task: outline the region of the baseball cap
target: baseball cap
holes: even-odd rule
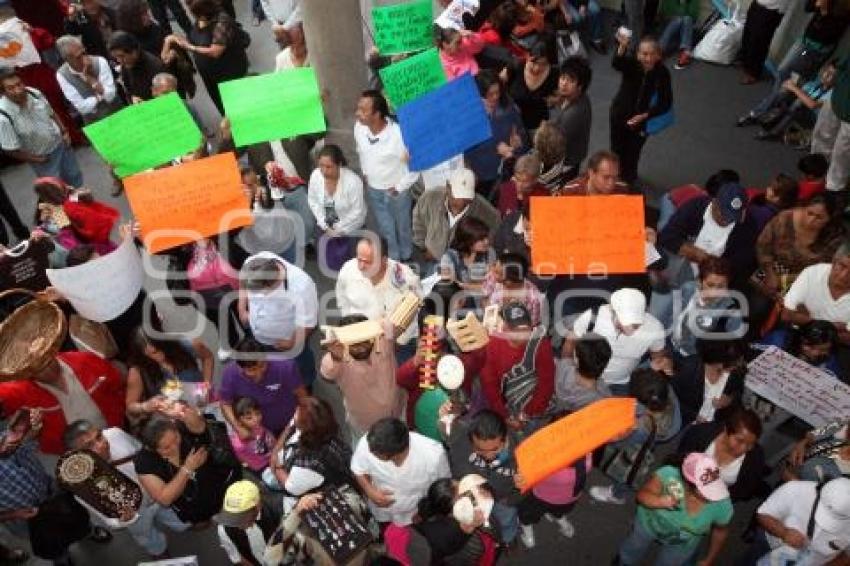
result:
[[[462,385],[465,374],[465,370],[462,362],[459,357],[451,354],[447,354],[440,359],[437,365],[437,378],[441,386],[448,391],[452,391],[457,389]]]
[[[850,527],[850,478],[840,477],[830,481],[821,488],[821,497],[815,515],[816,524],[830,533],[846,532]]]
[[[727,183],[721,186],[715,198],[717,203],[720,208],[721,217],[727,222],[740,222],[747,202],[747,196],[743,187],[737,183]]]
[[[448,180],[452,198],[474,200],[475,192],[475,177],[473,172],[465,167],[452,171],[449,180]]]
[[[610,305],[619,322],[624,326],[641,325],[644,321],[646,309],[646,299],[643,293],[635,289],[629,288],[626,288],[615,291],[610,298]]]
[[[532,326],[532,320],[529,310],[522,304],[515,301],[504,306],[500,314],[506,326],[513,328],[524,326]]]
[[[683,475],[688,481],[694,484],[701,495],[709,501],[714,502],[729,498],[729,491],[721,476],[719,466],[713,458],[703,453],[694,452],[687,455],[682,466]]]
[[[252,517],[256,509],[260,502],[260,494],[259,489],[253,482],[246,480],[241,480],[232,484],[226,491],[221,512],[215,515],[214,518],[219,524],[232,527],[242,527],[248,519]]]

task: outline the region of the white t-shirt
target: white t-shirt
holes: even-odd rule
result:
[[[369,128],[358,121],[354,126],[354,137],[362,171],[368,187],[379,190],[386,190],[393,188],[400,192],[408,189],[419,177],[418,173],[411,173],[408,168],[405,159],[407,152],[402,136],[400,126],[394,121],[387,118],[387,124],[381,132],[373,134]]]
[[[255,523],[245,530],[253,557],[262,559],[266,548],[266,542],[264,534],[259,526]],[[232,564],[240,564],[242,560],[242,556],[236,546],[227,534],[224,526],[218,525],[217,532],[220,544],[226,553]]]
[[[715,220],[712,214],[713,203],[706,208],[703,217],[703,225],[693,244],[696,247],[711,255],[718,257],[722,255],[725,251],[728,238],[735,226],[734,222],[724,226],[719,225]],[[697,264],[692,262],[692,266],[695,274],[699,273]]]
[[[720,472],[721,478],[728,487],[736,484],[745,456],[746,455],[742,455],[724,466],[720,466]],[[715,455],[716,447],[716,439],[705,449],[705,454],[716,459]]]
[[[703,403],[697,417],[703,421],[712,421],[716,410],[712,402],[719,399],[722,395],[729,377],[729,372],[724,372],[714,385],[704,376],[704,396]]]
[[[326,208],[331,202],[339,220],[334,226],[335,231],[346,235],[355,230],[362,228],[366,219],[367,211],[362,180],[356,173],[346,167],[341,167],[336,189],[333,196],[329,196],[326,191],[325,180],[318,168],[313,171],[310,177],[308,185],[308,204],[320,229],[324,230],[328,228],[326,221]]]
[[[418,503],[426,494],[431,484],[438,479],[450,477],[450,471],[447,455],[442,445],[431,439],[411,431],[408,456],[400,467],[389,461],[381,461],[370,452],[366,437],[360,438],[351,461],[351,470],[356,475],[370,475],[372,484],[377,488],[393,492],[394,503],[388,507],[380,508],[369,501],[370,508],[376,520],[380,522],[392,522],[401,526],[410,524],[416,512]]]
[[[599,309],[593,331],[606,339],[612,348],[612,356],[601,377],[605,384],[610,385],[627,384],[630,380],[631,374],[638,365],[642,357],[648,352],[661,352],[665,346],[665,336],[664,329],[660,322],[648,312],[645,316],[644,323],[630,336],[620,333],[614,325],[614,317],[609,305],[602,305]],[[577,318],[573,327],[573,332],[579,337],[583,336],[587,331],[592,315],[592,310],[588,310]]]
[[[286,274],[285,283],[274,289],[267,291],[254,291],[248,292],[250,327],[256,339],[263,344],[272,345],[279,340],[291,338],[297,327],[312,328],[318,324],[318,299],[316,285],[305,271],[270,252],[262,252],[247,258],[246,264],[256,258],[272,258],[283,266]]]
[[[812,319],[846,323],[850,322],[850,293],[844,295],[836,300],[832,297],[828,284],[829,275],[832,265],[828,263],[823,263],[810,266],[804,269],[791,286],[784,298],[784,306],[790,310],[795,310],[801,305],[805,307]]]
[[[789,481],[775,490],[771,495],[758,509],[757,513],[771,516],[786,526],[806,535],[816,496],[816,483],[809,481]],[[819,566],[825,564],[850,547],[850,528],[838,533],[829,533],[816,524],[810,543],[803,552],[799,552],[799,559],[795,566]],[[782,548],[782,552],[786,555],[794,556],[798,552],[784,544],[780,539],[768,534],[767,538],[772,549]]]

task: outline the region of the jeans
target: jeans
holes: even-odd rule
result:
[[[679,37],[678,49],[690,53],[693,47],[693,30],[694,22],[692,16],[675,16],[667,24],[661,36],[660,41],[662,52],[668,52],[673,50],[676,46],[674,41],[677,36]]]
[[[802,82],[806,82],[814,76],[829,54],[829,51],[818,51],[804,47],[801,42],[797,42],[792,47],[778,67],[776,76],[770,93],[758,103],[751,113],[756,116],[761,115],[772,107],[786,91],[782,88],[782,84],[794,73],[799,74]]]
[[[308,203],[307,190],[306,186],[299,186],[293,190],[284,192],[281,202],[284,208],[297,214],[303,223],[304,233],[296,235],[296,243],[302,246],[310,243],[314,243],[317,223]]]
[[[155,556],[163,554],[167,548],[167,543],[165,535],[159,527],[163,526],[175,532],[185,532],[191,525],[180,520],[170,507],[163,507],[158,504],[153,504],[142,509],[136,522],[127,527],[127,531],[139,545],[148,553]]]
[[[832,108],[830,101],[826,101],[820,110],[812,135],[811,152],[823,154],[830,158],[830,167],[827,174],[826,187],[828,191],[840,191],[844,190],[850,177],[850,122],[845,122],[839,119]]]
[[[657,224],[657,233],[661,232],[675,213],[677,209],[669,195],[670,194],[666,194],[661,197],[659,205],[659,218]]]
[[[650,547],[656,542],[654,536],[644,529],[636,519],[629,537],[621,545],[619,551],[619,563],[623,566],[629,566],[641,564]],[[682,544],[660,544],[661,548],[654,562],[655,566],[681,566],[694,564],[699,539]]]
[[[499,526],[501,537],[503,542],[508,546],[516,538],[519,528],[519,524],[518,511],[516,507],[510,506],[500,502],[495,502],[493,506],[491,515],[495,518]]]
[[[578,9],[569,0],[564,0],[565,6],[568,11],[574,26],[579,26],[586,25],[590,41],[599,41],[603,39],[603,25],[601,9],[596,0],[588,0],[586,13],[583,17]]]
[[[388,191],[375,189],[370,186],[367,194],[370,207],[375,217],[379,233],[387,239],[389,258],[396,260],[405,260],[410,258],[412,254],[412,229],[411,225],[412,205],[412,198],[408,189],[393,196]]]
[[[57,177],[73,187],[78,188],[84,185],[83,174],[82,176],[76,156],[71,148],[62,141],[55,150],[46,156],[47,161],[43,163],[30,163],[37,177]]]

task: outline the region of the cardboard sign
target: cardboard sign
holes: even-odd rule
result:
[[[143,240],[147,249],[154,253],[251,224],[252,218],[242,187],[238,166],[233,153],[227,153],[175,166],[132,176],[125,180],[125,189],[133,214],[140,224]]]
[[[51,283],[71,304],[80,315],[97,323],[112,320],[125,312],[136,299],[143,285],[143,271],[141,258],[132,238],[126,238],[117,249],[110,253],[77,266],[60,269],[47,269],[46,274]]]
[[[850,414],[850,386],[840,381],[828,372],[817,368],[772,345],[749,364],[745,384],[750,390],[786,410],[815,427],[819,427],[841,419],[846,420]]]
[[[180,97],[174,93],[129,106],[82,129],[100,156],[114,168],[116,175],[122,178],[160,165],[196,150],[204,142],[204,137]]]
[[[379,70],[379,74],[383,83],[388,98],[393,106],[397,108],[437,88],[446,83],[446,77],[437,49],[433,48]]]
[[[533,270],[538,275],[567,274],[571,275],[586,274],[600,275],[645,272],[647,261],[643,197],[636,195],[608,195],[604,196],[531,197],[532,239],[531,253]]]
[[[372,8],[375,42],[382,56],[410,52],[428,48],[434,44],[432,22],[433,13],[431,0],[417,0],[417,1]]]
[[[398,118],[405,144],[411,155],[409,166],[411,171],[422,171],[441,163],[489,139],[492,135],[489,119],[472,75],[466,74],[398,108]]]
[[[308,67],[270,73],[221,83],[219,87],[226,115],[230,120],[234,143],[238,147],[296,136],[302,134],[324,132],[326,127],[319,88],[314,69]]]
[[[615,438],[631,430],[635,425],[636,400],[632,398],[607,398],[598,401],[574,413],[570,414],[539,430],[533,434],[516,448],[515,455],[519,472],[525,481],[523,492],[527,491],[554,473],[571,465],[579,459]]]

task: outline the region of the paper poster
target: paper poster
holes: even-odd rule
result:
[[[446,77],[437,48],[433,48],[378,70],[384,86],[387,96],[393,107],[397,108],[437,88],[446,83]]]
[[[534,433],[517,447],[515,453],[518,469],[525,482],[523,492],[527,491],[552,474],[572,464],[582,457],[615,438],[630,431],[635,425],[636,399],[627,397],[602,399],[574,413],[568,415]]]
[[[225,109],[225,114],[229,118],[235,145],[238,147],[310,133],[324,132],[326,127],[319,88],[314,69],[310,68],[298,68],[220,83],[219,88]]]
[[[603,196],[531,197],[532,239],[531,251],[533,271],[539,275],[567,275],[590,274],[602,276],[609,274],[642,273],[646,271],[647,254],[644,221],[644,208],[643,197],[638,195],[607,195]]]
[[[96,322],[104,322],[114,319],[126,311],[136,299],[142,287],[143,281],[142,260],[132,238],[127,238],[112,252],[77,266],[60,269],[47,269],[46,274],[51,283],[71,304],[81,316]]]
[[[14,17],[0,23],[0,66],[7,67],[22,67],[42,61],[38,51],[33,43],[30,34],[23,27],[23,22],[19,19]]]
[[[466,74],[398,108],[398,118],[404,140],[411,157],[409,167],[411,171],[421,171],[443,162],[489,139],[492,135],[489,119],[472,75]]]
[[[170,248],[251,224],[252,218],[242,187],[238,166],[234,153],[225,153],[167,168],[138,174],[125,179],[125,190],[134,216],[140,224],[143,242],[150,253],[157,253]]]
[[[432,20],[433,14],[431,0],[418,0],[398,4],[372,8],[372,17],[376,45],[382,55],[390,55],[415,51],[428,48],[434,45]]]
[[[745,385],[753,392],[784,409],[815,427],[819,427],[840,419],[846,420],[850,414],[850,386],[840,381],[826,371],[816,368],[772,345],[749,364]]]
[[[463,17],[465,13],[473,16],[479,11],[479,0],[452,0],[446,8],[435,21],[438,26],[444,29],[451,29],[460,30],[464,29]]]
[[[115,169],[116,174],[122,178],[166,163],[173,159],[195,151],[204,141],[204,137],[182,100],[176,92],[147,101],[129,106],[82,129],[100,156]]]

